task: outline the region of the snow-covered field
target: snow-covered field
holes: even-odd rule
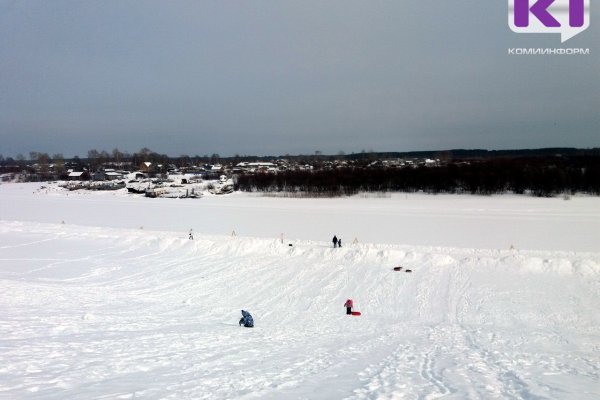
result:
[[[588,197],[543,199],[520,196],[430,196],[418,194],[334,199],[278,199],[239,194],[188,199],[149,199],[120,192],[66,192],[45,184],[0,184],[0,399],[437,399],[600,399],[600,198]],[[254,317],[255,329],[239,328],[240,309],[248,309]],[[353,298],[360,317],[345,316],[345,299]],[[333,233],[344,239],[342,249],[330,248]],[[392,271],[397,265],[412,269],[411,273]],[[192,227],[195,240],[187,240]]]

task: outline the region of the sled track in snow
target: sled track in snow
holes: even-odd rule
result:
[[[599,341],[600,255],[591,253],[501,251],[364,244],[333,249],[323,242],[299,241],[290,247],[282,241],[240,237],[195,235],[195,241],[174,233],[27,223],[0,223],[0,276],[0,349],[0,398],[39,399],[131,398],[214,399],[286,399],[469,398],[480,399],[531,398],[592,399],[599,396]],[[250,310],[255,319],[255,329],[237,327],[241,308]],[[346,317],[343,303],[352,297],[362,317]],[[413,269],[412,273],[392,271],[397,264]]]

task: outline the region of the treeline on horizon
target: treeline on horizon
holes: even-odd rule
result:
[[[40,167],[36,175],[29,176],[30,180],[58,179],[49,174],[48,166],[55,163],[55,172],[64,173],[66,162],[94,172],[104,165],[128,163],[130,168],[138,168],[143,161],[185,167],[203,163],[212,164],[220,163],[234,165],[243,161],[272,161],[284,159],[300,165],[306,163],[314,167],[311,171],[301,170],[291,170],[275,173],[244,173],[236,177],[236,189],[244,191],[277,192],[301,192],[316,196],[334,196],[354,194],[358,192],[406,192],[491,194],[504,192],[529,193],[538,196],[552,196],[557,194],[582,193],[600,195],[600,148],[583,149],[571,148],[556,148],[505,150],[460,149],[439,151],[399,152],[364,152],[350,154],[324,155],[318,151],[311,155],[289,155],[273,157],[265,156],[236,155],[232,157],[222,157],[217,154],[190,157],[186,155],[172,157],[144,148],[132,155],[115,149],[111,152],[92,150],[88,151],[87,158],[74,157],[66,160],[60,153],[50,156],[46,153],[30,152],[30,162],[36,162]],[[373,161],[389,159],[427,159],[440,160],[435,166],[375,167]],[[15,159],[0,156],[0,172],[18,172],[32,167],[21,154]],[[348,166],[339,166],[331,168],[332,161],[346,161]]]
[[[247,161],[267,161],[284,159],[298,162],[307,161],[332,161],[336,160],[363,161],[381,159],[402,158],[406,159],[427,158],[442,159],[443,161],[452,160],[491,159],[491,158],[518,157],[571,156],[600,156],[600,148],[590,148],[586,149],[574,148],[550,148],[499,150],[473,149],[459,149],[428,151],[391,152],[364,151],[347,154],[343,152],[328,155],[316,150],[314,154],[282,155],[275,156],[269,155],[265,156],[247,155],[221,156],[217,153],[191,156],[187,155],[171,156],[153,151],[146,147],[136,152],[130,153],[116,148],[109,152],[105,150],[99,151],[95,149],[87,151],[87,156],[64,157],[62,153],[52,154],[34,151],[29,152],[29,159],[20,153],[14,158],[0,154],[0,165],[5,166],[24,164],[28,161],[42,163],[73,162],[85,165],[93,164],[97,165],[107,162],[129,162],[136,164],[147,161],[161,163],[172,163],[178,166],[183,166],[199,162],[206,163],[215,163],[219,162],[232,163]]]
[[[487,195],[510,192],[521,194],[527,193],[544,197],[566,194],[584,193],[600,195],[600,156],[593,156],[514,157],[506,157],[467,162],[452,162],[433,167],[423,165],[416,167],[392,168],[367,168],[345,167],[329,170],[307,171],[288,171],[276,174],[248,174],[239,176],[236,183],[238,190],[252,192],[288,192],[308,193],[317,196],[332,196],[351,195],[360,192],[415,192],[422,191],[428,193],[466,193]]]

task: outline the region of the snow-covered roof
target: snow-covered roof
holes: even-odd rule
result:
[[[236,165],[236,166],[241,167],[255,168],[260,167],[272,167],[276,166],[276,164],[269,162],[241,162]]]

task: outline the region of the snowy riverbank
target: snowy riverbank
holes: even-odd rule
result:
[[[234,232],[240,236],[270,238],[281,238],[282,233],[286,240],[309,240],[328,241],[336,233],[347,245],[356,239],[360,243],[377,243],[468,248],[585,251],[600,252],[600,197],[575,196],[569,200],[512,195],[496,196],[397,194],[382,198],[354,196],[345,198],[318,199],[269,198],[243,193],[219,196],[207,193],[200,199],[151,199],[129,194],[125,189],[113,192],[67,191],[51,184],[28,183],[0,185],[0,221],[28,221],[79,225],[174,231],[187,236],[190,228],[199,233],[229,235]]]

